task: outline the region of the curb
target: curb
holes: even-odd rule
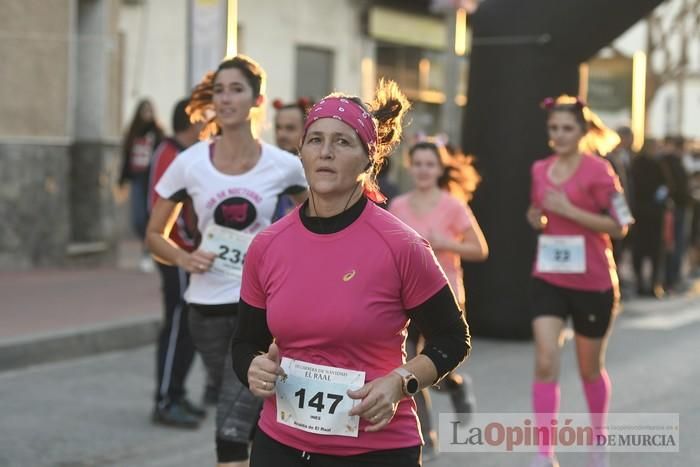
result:
[[[142,318],[67,331],[26,336],[20,338],[0,340],[0,372],[40,364],[72,359],[106,352],[131,349],[155,343],[161,321],[160,317],[154,317]]]

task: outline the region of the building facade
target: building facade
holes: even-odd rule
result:
[[[66,265],[88,261],[112,261],[120,238],[129,231],[122,191],[116,186],[120,163],[119,143],[139,99],[149,97],[154,103],[158,117],[168,130],[173,103],[188,93],[204,63],[213,69],[226,52],[226,29],[234,20],[238,51],[256,59],[268,72],[266,118],[261,137],[272,142],[272,100],[291,101],[302,95],[316,99],[338,89],[370,100],[378,77],[394,78],[414,102],[406,135],[443,132],[465,104],[468,53],[454,60],[454,20],[448,13],[431,11],[429,0],[4,0],[0,24],[0,56],[12,66],[2,67],[0,97],[4,109],[0,119],[0,269],[13,270],[50,265]],[[681,84],[671,81],[660,88],[648,109],[648,135],[659,136],[675,132],[700,139],[700,53],[696,39],[689,48],[689,70]],[[646,47],[646,24],[638,24],[613,44],[617,54],[627,56]],[[609,113],[609,125],[625,124],[629,118],[628,110]],[[215,27],[203,31],[198,14],[207,9]],[[679,0],[672,0],[663,6],[670,16]],[[230,5],[234,5],[235,15],[226,14]]]
[[[94,252],[106,257],[116,244],[115,209],[112,192],[118,147],[120,94],[119,89],[120,63],[116,20],[119,4],[116,0],[4,0],[0,19],[0,55],[3,59],[0,94],[3,110],[0,114],[0,206],[0,269],[13,270],[50,265],[65,265],[82,252]]]

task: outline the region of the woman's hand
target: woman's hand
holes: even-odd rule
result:
[[[284,376],[284,372],[280,366],[280,358],[278,346],[273,342],[270,346],[267,353],[258,356],[253,359],[248,370],[248,382],[250,391],[256,396],[262,398],[266,398],[275,394],[276,382],[278,376]]]
[[[210,269],[217,254],[207,252],[199,249],[191,253],[181,250],[181,254],[178,256],[177,265],[192,274],[199,273],[204,273]]]
[[[531,205],[528,210],[526,216],[528,222],[534,230],[542,230],[546,226],[547,220],[543,213],[541,209]]]
[[[353,399],[359,399],[363,400],[348,413],[352,416],[358,415],[371,423],[366,429],[367,432],[375,432],[380,430],[387,426],[392,419],[398,407],[399,401],[404,397],[402,389],[402,381],[401,376],[394,372],[389,373],[389,374],[365,384],[361,389],[348,391],[348,396]]]
[[[545,195],[543,203],[544,208],[563,217],[569,217],[573,206],[563,190],[548,189]]]
[[[445,236],[431,229],[428,234],[426,238],[430,244],[431,248],[435,251],[445,251],[447,250],[452,251],[454,248],[454,242]]]

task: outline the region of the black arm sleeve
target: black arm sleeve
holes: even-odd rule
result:
[[[248,370],[253,359],[258,355],[267,351],[273,340],[272,336],[267,325],[265,310],[251,306],[241,299],[238,306],[238,325],[234,335],[231,348],[233,368],[239,379],[246,387],[249,387],[247,376]]]
[[[429,357],[437,369],[438,376],[433,385],[444,377],[468,357],[471,347],[469,329],[464,316],[458,305],[451,288],[447,285],[422,304],[407,311],[408,316],[413,320],[426,339],[425,347],[421,353]]]

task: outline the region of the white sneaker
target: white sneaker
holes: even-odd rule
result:
[[[142,272],[146,273],[150,273],[155,271],[155,266],[151,257],[149,256],[143,256],[140,261],[139,264],[139,268]]]

